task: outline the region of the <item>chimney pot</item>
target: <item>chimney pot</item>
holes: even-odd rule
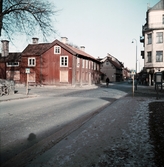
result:
[[[2,44],[2,57],[7,57],[9,54],[9,41],[7,40],[1,40]]]
[[[84,52],[85,52],[85,46],[81,46],[80,49],[81,50]]]
[[[35,37],[32,38],[32,43],[34,44],[38,44],[39,38]]]
[[[61,42],[65,44],[67,44],[68,38],[66,37],[61,37]]]

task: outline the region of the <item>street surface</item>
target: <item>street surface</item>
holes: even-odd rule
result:
[[[124,86],[118,86],[122,89],[124,88],[126,90],[120,90],[115,86],[113,86],[114,89],[111,88],[101,87],[93,89],[87,89],[82,88],[76,89],[65,89],[43,88],[36,88],[32,87],[29,94],[37,94],[36,97],[17,100],[0,102],[0,120],[1,142],[1,164],[8,164],[11,159],[17,157],[15,156],[28,155],[32,150],[36,150],[26,159],[24,156],[24,161],[21,163],[25,163],[33,156],[40,154],[45,151],[52,147],[55,143],[60,141],[64,137],[70,133],[78,128],[88,120],[92,118],[94,115],[99,113],[104,108],[111,103],[127,94],[125,91],[131,89],[129,84]],[[25,88],[18,88],[18,93],[21,93],[25,91]]]

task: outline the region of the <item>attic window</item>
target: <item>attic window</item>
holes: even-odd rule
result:
[[[19,62],[7,62],[6,65],[7,63],[7,67],[15,67],[19,66]]]
[[[60,54],[61,52],[61,47],[59,46],[54,46],[54,54]]]

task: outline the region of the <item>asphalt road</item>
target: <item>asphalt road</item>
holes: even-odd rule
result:
[[[26,149],[28,155],[29,151],[34,150],[36,151],[30,156],[34,156],[45,149],[45,150],[51,147],[51,137],[57,136],[56,139],[56,143],[60,140],[70,132],[78,128],[97,113],[101,111],[104,107],[127,94],[125,91],[119,90],[103,87],[95,89],[56,89],[50,88],[46,89],[40,88],[31,88],[30,93],[38,94],[38,96],[33,98],[2,102],[0,104],[0,120],[1,142],[1,164],[8,163],[8,161],[17,156],[21,155],[22,153],[26,154]],[[27,160],[25,158],[24,162]]]

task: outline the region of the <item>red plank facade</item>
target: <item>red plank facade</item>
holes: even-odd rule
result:
[[[24,50],[21,54],[21,60],[19,63],[19,67],[16,67],[17,74],[13,74],[13,80],[15,75],[17,75],[16,80],[17,83],[26,84],[28,79],[30,84],[41,85],[76,85],[95,84],[99,83],[100,79],[100,72],[99,70],[100,62],[93,57],[81,50],[71,46],[58,40],[53,41],[55,42],[49,43],[37,43],[29,44]],[[12,68],[6,67],[6,71],[11,71]],[[30,69],[30,73],[28,75],[26,72],[27,69]],[[19,73],[19,78],[18,76]]]

